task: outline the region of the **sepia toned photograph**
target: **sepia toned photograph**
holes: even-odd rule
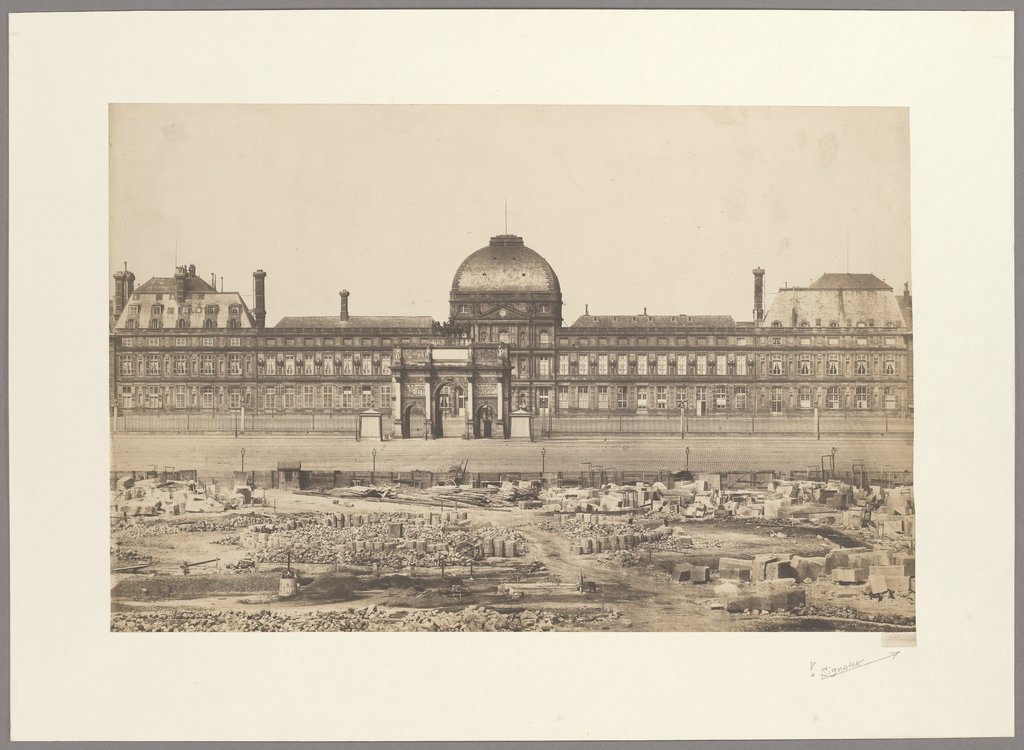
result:
[[[895,107],[814,107],[110,104],[109,113],[110,630],[117,632],[318,631],[915,632],[914,392],[909,110]]]

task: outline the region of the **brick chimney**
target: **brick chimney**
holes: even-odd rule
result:
[[[257,269],[253,274],[254,284],[254,315],[258,329],[264,329],[266,321],[265,294],[265,284],[266,272],[261,269]]]
[[[115,292],[113,313],[116,318],[121,314],[134,290],[135,275],[126,269],[125,270],[116,272],[113,276],[115,283]]]
[[[180,305],[184,303],[185,299],[185,280],[188,276],[186,266],[181,266],[176,269],[174,276],[175,284],[175,300]]]
[[[340,320],[345,321],[349,321],[348,301],[349,293],[346,289],[339,292],[340,300]]]
[[[764,318],[764,269],[760,267],[753,269],[754,281],[754,305],[753,316],[755,322],[761,322]]]

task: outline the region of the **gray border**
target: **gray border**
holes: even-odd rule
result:
[[[634,0],[555,0],[403,0],[397,3],[373,0],[0,0],[0,43],[4,52],[0,61],[0,144],[5,164],[9,164],[9,71],[8,66],[9,14],[23,12],[337,9],[702,9],[948,11],[1024,11],[1024,0],[893,0],[889,2],[859,2],[855,0]],[[604,742],[259,742],[261,746],[302,749],[344,747],[352,748],[438,750],[458,745],[479,748],[506,748],[523,747],[566,750],[581,748],[588,750],[693,747],[733,750],[797,748],[801,750],[837,750],[854,747],[861,750],[974,748],[978,750],[1020,749],[1022,702],[1016,687],[1024,678],[1019,662],[1015,662],[1015,737],[901,740],[796,740]],[[159,742],[133,743],[97,742],[10,742],[10,579],[8,366],[9,301],[9,176],[6,169],[0,177],[0,262],[4,271],[0,275],[0,382],[2,405],[0,409],[0,589],[0,635],[8,669],[0,675],[0,718],[7,732],[0,739],[5,746],[71,747],[96,748],[119,746],[177,748],[211,745],[242,749],[258,743],[234,742],[213,743]],[[1021,538],[1024,516],[1021,506],[1024,460],[1020,437],[1024,431],[1024,415],[1018,407],[1016,414],[1015,451],[1015,537]],[[1024,77],[1021,49],[1024,38],[1022,13],[1014,13],[1014,112],[1024,112],[1024,94],[1019,83]],[[1015,164],[1015,259],[1024,230],[1021,208],[1024,177]],[[1015,332],[1015,398],[1019,406],[1024,388],[1021,366],[1024,362],[1024,338]],[[1024,326],[1024,275],[1018,265],[1015,271],[1015,319],[1017,330]],[[1018,544],[1015,550],[1014,603],[1022,601],[1022,551]],[[1014,151],[1024,149],[1024,126],[1015,118]],[[1015,620],[1014,653],[1024,653],[1020,617]],[[56,707],[55,722],[67,707]]]

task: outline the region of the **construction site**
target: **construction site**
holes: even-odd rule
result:
[[[730,470],[691,464],[688,448],[681,466],[627,470],[587,462],[569,471],[563,463],[532,472],[475,471],[470,458],[424,470],[377,469],[375,451],[370,471],[331,469],[289,456],[255,469],[211,470],[155,466],[127,469],[116,464],[111,476],[111,629],[120,631],[913,631],[915,627],[915,509],[912,474],[856,460],[837,462],[834,449],[823,449],[801,468]]]

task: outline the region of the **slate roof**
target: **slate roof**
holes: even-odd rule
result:
[[[541,255],[524,245],[522,238],[514,235],[499,235],[491,238],[489,245],[474,252],[464,260],[457,270],[452,283],[452,292],[537,292],[560,293],[560,285],[557,277],[550,265]]]
[[[892,287],[872,274],[829,273],[825,273],[808,287],[809,289],[826,290],[883,290],[892,291]]]
[[[341,320],[339,315],[333,316],[293,316],[282,318],[273,328],[278,329],[351,329],[355,330],[386,329],[424,329],[429,332],[432,327],[433,319],[429,316],[351,316],[346,320]]]
[[[605,328],[621,330],[638,330],[684,328],[725,327],[733,327],[736,321],[729,315],[703,315],[699,316],[681,315],[582,315],[572,324],[571,328],[586,328],[590,329]]]

